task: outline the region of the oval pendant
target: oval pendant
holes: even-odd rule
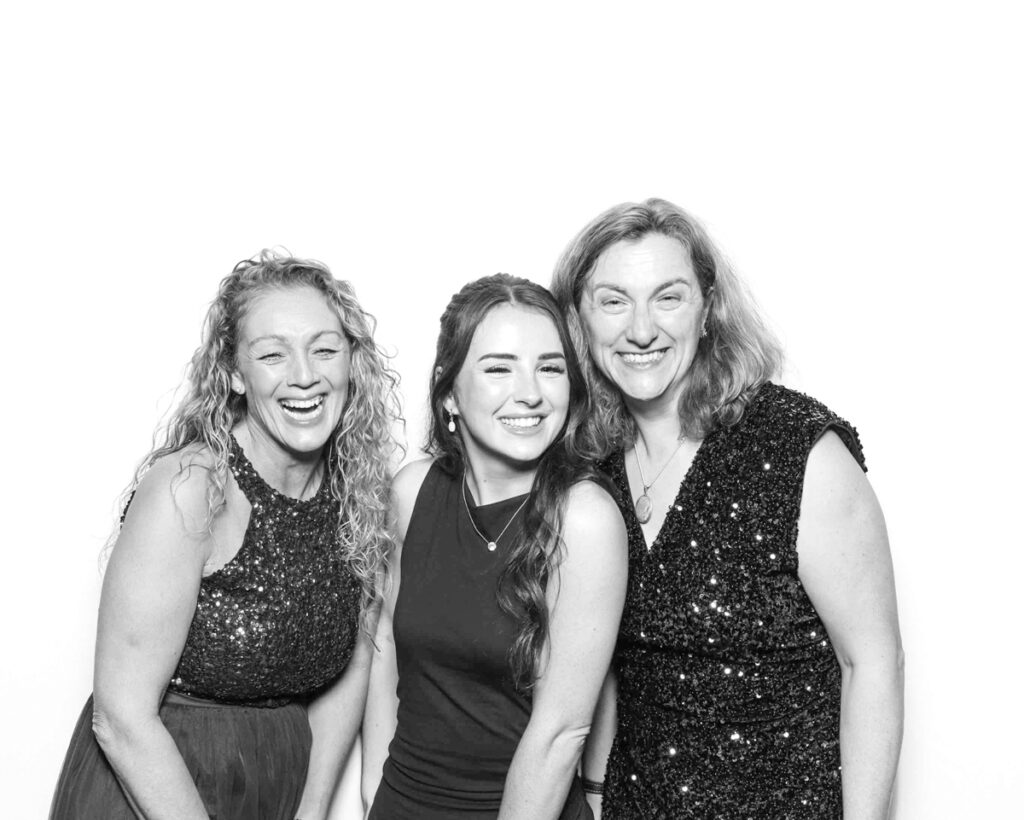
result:
[[[638,519],[641,524],[645,524],[650,520],[653,510],[653,505],[651,500],[647,494],[643,493],[635,502],[635,511]]]
[[[494,552],[496,550],[497,546],[496,542],[492,541],[487,542],[487,547],[488,551]]]

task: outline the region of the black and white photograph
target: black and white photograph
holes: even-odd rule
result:
[[[55,820],[949,820],[1016,817],[1021,770],[1017,617],[1024,544],[1016,520],[1024,452],[1017,435],[1024,192],[1021,23],[1011,3],[581,3],[285,3],[75,4],[60,1],[3,10],[0,212],[10,265],[0,327],[11,371],[4,393],[6,553],[0,815]]]

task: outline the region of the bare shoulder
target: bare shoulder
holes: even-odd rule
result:
[[[865,473],[839,435],[833,431],[827,431],[813,446],[807,459],[802,504],[805,510],[809,507],[824,505],[831,507],[869,505],[876,503]]]
[[[180,451],[163,456],[148,469],[140,481],[125,517],[125,529],[131,531],[159,526],[164,529],[180,530],[181,534],[193,536],[209,527],[209,495],[215,468],[215,460],[205,448],[189,447]]]
[[[570,554],[580,551],[579,547],[584,547],[587,555],[599,560],[621,557],[625,561],[626,549],[626,536],[625,525],[619,508],[607,491],[597,483],[588,480],[579,482],[571,488],[565,512],[563,537]]]

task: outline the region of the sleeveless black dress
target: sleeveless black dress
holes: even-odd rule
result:
[[[463,496],[461,477],[450,476],[434,464],[423,481],[410,521],[401,557],[401,581],[393,622],[399,675],[397,728],[369,820],[493,820],[497,816],[510,763],[530,717],[530,700],[513,686],[507,655],[515,634],[515,622],[500,610],[496,597],[498,577],[522,518],[517,516],[491,553],[473,527]],[[496,537],[525,498],[521,496],[472,508],[473,521],[488,538]],[[585,820],[592,817],[577,780],[572,786],[562,817],[566,820]]]
[[[232,437],[230,470],[252,508],[241,548],[227,565],[203,579],[188,637],[159,714],[178,747],[211,817],[223,820],[293,820],[304,785],[311,740],[304,702],[341,674],[351,657],[357,632],[361,588],[337,545],[338,505],[331,494],[326,476],[316,496],[303,502],[283,496],[263,481]],[[91,730],[92,701],[90,697],[75,728],[51,808],[50,820],[134,820],[135,816]]]
[[[608,763],[602,816],[607,820],[799,818],[819,820],[842,817],[839,736],[841,671],[828,636],[797,575],[797,529],[805,466],[811,448],[828,429],[837,432],[863,468],[862,451],[855,430],[812,398],[773,384],[763,386],[738,425],[710,433],[703,442],[653,545],[646,545],[631,502],[622,453],[604,465],[620,491],[629,540],[630,575],[615,662],[619,679],[618,730]]]

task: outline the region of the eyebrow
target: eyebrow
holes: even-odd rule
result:
[[[249,348],[261,342],[270,341],[275,341],[287,344],[291,340],[284,336],[279,334],[270,334],[252,339],[248,343]],[[322,330],[311,337],[310,341],[314,342],[324,336],[329,335],[337,336],[340,340],[346,338],[343,333],[333,330]]]
[[[478,362],[490,359],[513,361],[518,361],[520,357],[512,353],[500,353],[496,352],[484,354],[478,358]],[[564,359],[565,355],[561,352],[547,352],[539,355],[538,359],[544,361],[558,359]]]
[[[628,295],[627,289],[610,283],[600,282],[591,283],[590,290],[592,292],[602,288],[610,290],[624,295]],[[693,287],[693,283],[681,277],[679,277],[663,283],[656,288],[654,292],[658,293],[675,285],[684,285],[689,287]]]

